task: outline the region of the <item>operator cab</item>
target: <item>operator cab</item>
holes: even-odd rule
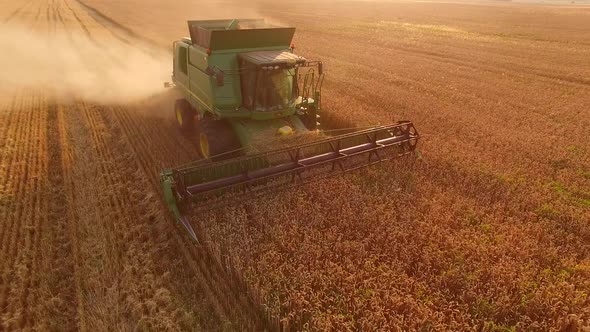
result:
[[[274,111],[286,109],[294,107],[298,96],[297,79],[298,68],[306,64],[306,59],[287,51],[256,51],[239,54],[240,78],[241,82],[243,106],[249,110],[254,111]]]

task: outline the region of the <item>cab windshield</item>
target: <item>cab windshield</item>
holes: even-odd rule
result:
[[[274,111],[288,108],[293,103],[297,93],[296,68],[278,69],[264,69],[244,61],[241,65],[243,69],[241,76],[242,93],[243,105],[247,108],[254,111]]]
[[[294,95],[294,85],[295,69],[284,69],[280,70],[276,70],[259,70],[256,90],[255,107],[256,110],[266,110],[270,111],[287,108],[293,101]]]

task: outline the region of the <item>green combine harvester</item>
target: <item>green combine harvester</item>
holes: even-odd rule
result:
[[[296,28],[271,25],[260,19],[219,20],[188,21],[190,37],[173,42],[174,57],[172,83],[164,83],[168,87],[174,87],[183,97],[175,102],[175,116],[180,130],[195,142],[203,159],[191,164],[161,171],[161,183],[165,200],[177,221],[183,224],[193,239],[198,240],[195,232],[181,211],[195,205],[212,208],[224,203],[220,195],[229,191],[251,198],[291,185],[303,184],[412,153],[415,149],[419,136],[411,121],[404,121],[336,136],[322,135],[321,106],[321,88],[324,76],[322,62],[308,60],[293,53],[292,39]],[[280,144],[302,136],[317,135],[318,139],[306,143],[277,148]]]

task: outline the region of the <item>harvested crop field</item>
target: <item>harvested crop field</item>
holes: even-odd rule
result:
[[[397,2],[383,1],[257,2],[246,6],[239,2],[52,0],[0,1],[0,212],[0,330],[70,331],[145,330],[265,330],[576,331],[590,326],[590,7],[573,4],[523,4],[504,2]],[[171,76],[171,41],[186,35],[186,19],[261,16],[278,23],[296,26],[296,52],[310,59],[322,59],[327,70],[322,99],[329,127],[364,126],[409,118],[421,133],[418,158],[390,163],[206,213],[188,215],[201,240],[197,246],[176,226],[160,196],[159,171],[198,158],[195,144],[179,133],[172,118],[175,95],[161,86]]]

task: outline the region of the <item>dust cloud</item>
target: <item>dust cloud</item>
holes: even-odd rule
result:
[[[9,96],[17,91],[25,89],[45,89],[59,98],[78,98],[98,103],[124,103],[148,97],[163,91],[163,82],[170,80],[172,63],[170,54],[159,50],[149,50],[144,46],[125,44],[115,40],[110,43],[94,40],[85,35],[62,31],[57,31],[52,35],[35,33],[24,27],[14,26],[1,26],[0,31],[0,97]]]

